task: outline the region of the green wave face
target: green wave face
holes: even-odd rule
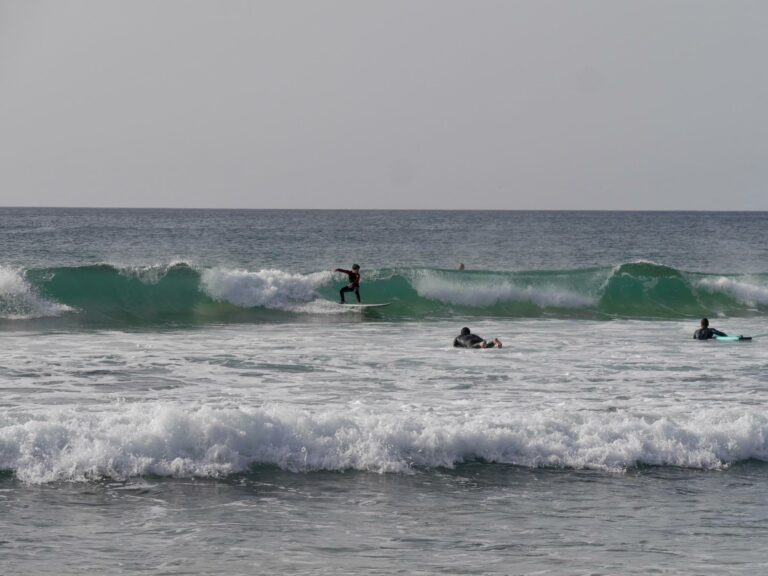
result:
[[[198,288],[199,275],[187,266],[176,266],[162,272],[157,278],[153,278],[151,272],[145,272],[143,277],[139,274],[122,273],[111,266],[100,265],[77,268],[61,268],[30,273],[28,277],[39,289],[41,295],[92,315],[124,320],[137,319],[153,320],[187,316],[207,300]]]
[[[768,313],[768,275],[746,276],[727,276],[685,273],[669,267],[652,263],[640,262],[621,265],[612,273],[600,291],[599,310],[611,316],[633,318],[673,318],[696,317],[711,315],[742,316]]]
[[[34,293],[41,299],[66,306],[67,312],[57,316],[75,316],[77,320],[101,325],[120,324],[134,325],[176,323],[182,324],[208,322],[253,321],[270,315],[222,301],[217,301],[208,296],[201,288],[201,277],[199,272],[184,264],[167,267],[156,267],[133,270],[123,270],[107,265],[35,270],[27,272],[26,278],[33,287]]]
[[[669,317],[699,315],[705,311],[695,287],[677,270],[663,266],[646,263],[623,264],[609,278],[604,286],[600,300],[600,309],[605,313],[618,316],[639,316]]]
[[[391,302],[393,306],[364,312],[364,317],[403,321],[460,316],[524,318],[528,317],[669,319],[719,315],[730,316],[768,315],[768,275],[724,275],[688,273],[650,262],[634,262],[615,267],[557,271],[501,272],[443,270],[410,268],[365,271],[361,292],[364,303]],[[0,323],[8,324],[26,320],[57,319],[104,325],[124,325],[283,321],[350,313],[336,304],[345,277],[326,272],[295,274],[277,270],[252,271],[220,268],[198,270],[184,263],[172,266],[122,269],[108,265],[38,269],[21,272],[0,269]]]

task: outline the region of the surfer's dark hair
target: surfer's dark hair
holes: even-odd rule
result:
[[[467,327],[463,327],[461,330],[461,335],[465,335],[470,334],[470,329]]]
[[[352,269],[360,269],[360,268],[359,264],[353,264],[352,267]]]
[[[702,326],[707,327],[709,324],[709,322],[707,318],[702,318],[701,323]]]

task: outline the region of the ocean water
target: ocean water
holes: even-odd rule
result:
[[[0,209],[0,573],[9,574],[756,574],[768,569],[768,230],[767,213],[264,211]],[[330,270],[361,264],[363,302],[392,302],[384,309],[354,310],[335,304],[345,277]],[[501,350],[456,350],[450,344],[462,326],[505,343]],[[697,342],[691,336],[702,315],[727,334],[755,336],[751,342]]]

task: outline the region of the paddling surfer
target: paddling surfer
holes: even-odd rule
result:
[[[472,334],[468,327],[463,327],[459,336],[454,339],[453,347],[472,348],[476,349],[481,348],[502,348],[502,343],[498,338],[494,338],[492,341],[488,341],[475,334]]]
[[[709,322],[707,318],[703,318],[700,325],[701,327],[694,332],[693,338],[697,340],[706,340],[711,339],[715,336],[728,336],[723,332],[709,327]]]

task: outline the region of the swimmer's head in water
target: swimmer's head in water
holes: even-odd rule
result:
[[[708,327],[709,323],[709,322],[707,318],[703,318],[701,321],[701,327],[704,328]]]
[[[352,267],[353,270],[359,270],[360,268],[361,267],[357,264],[353,264]]]
[[[467,327],[463,327],[461,330],[461,335],[466,335],[470,334],[470,329]]]

